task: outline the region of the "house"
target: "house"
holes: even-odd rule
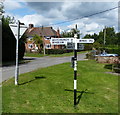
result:
[[[58,38],[60,38],[60,33],[59,28],[56,32],[52,27],[42,27],[44,26],[40,27],[34,27],[34,25],[33,24],[29,24],[29,27],[25,33],[26,37],[27,35],[26,51],[34,51],[38,49],[37,45],[35,43],[32,38],[36,35],[41,36],[43,40],[43,44],[45,45],[45,49],[62,49],[63,47],[64,46],[58,45],[51,45],[50,42],[51,37]]]

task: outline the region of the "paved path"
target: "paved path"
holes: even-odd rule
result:
[[[24,59],[28,60],[32,60],[31,62],[24,64],[20,64],[19,67],[19,74],[29,72],[39,68],[42,68],[50,66],[59,64],[67,62],[70,62],[71,61],[71,57],[73,56],[63,57],[53,57],[45,56],[47,57],[35,58],[31,58],[29,57]],[[15,71],[15,66],[8,66],[0,68],[0,71],[2,71],[2,80],[0,81],[4,81],[12,77],[14,77]],[[78,54],[78,60],[84,60],[85,56],[85,54]]]

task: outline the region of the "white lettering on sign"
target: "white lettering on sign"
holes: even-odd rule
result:
[[[50,42],[51,42],[52,45],[67,45],[68,41],[69,42],[73,43],[74,42],[74,38],[51,38]]]
[[[77,39],[76,42],[79,43],[94,43],[94,39]]]

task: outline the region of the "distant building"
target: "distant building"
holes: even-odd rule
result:
[[[29,24],[29,27],[25,33],[25,34],[27,37],[26,50],[28,51],[32,50],[31,51],[37,50],[38,48],[34,42],[32,38],[36,35],[43,37],[43,42],[45,45],[45,49],[61,49],[64,47],[60,45],[51,45],[50,42],[51,37],[58,38],[60,38],[60,34],[59,29],[56,31],[51,27],[42,27],[44,26],[40,27],[34,27],[34,25],[33,24]]]

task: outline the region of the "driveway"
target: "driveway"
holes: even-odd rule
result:
[[[22,64],[19,65],[19,74],[26,73],[34,70],[40,68],[42,68],[50,66],[59,64],[67,62],[71,62],[71,57],[72,57],[74,56],[62,57],[51,57],[48,56],[44,57],[37,58],[27,57],[23,58],[26,60],[32,60],[28,63]],[[15,71],[15,65],[13,66],[8,66],[0,68],[0,71],[2,71],[2,80],[0,81],[4,81],[12,77],[14,77]],[[83,54],[78,54],[78,60],[85,60],[85,53]]]

